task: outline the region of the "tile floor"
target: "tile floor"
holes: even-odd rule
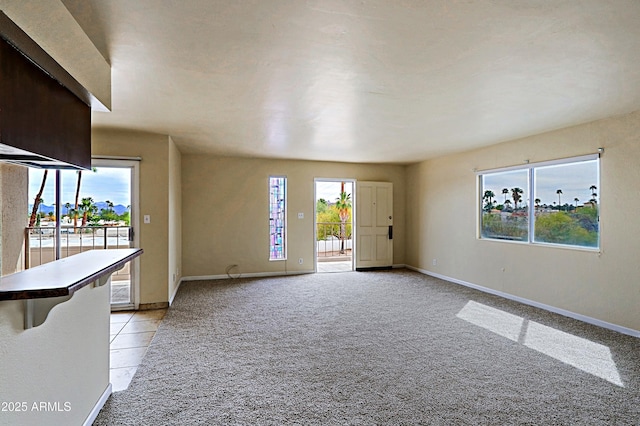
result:
[[[130,284],[130,280],[112,280],[111,287],[111,303],[129,303],[131,297]]]
[[[317,273],[336,272],[345,272],[352,271],[352,265],[351,261],[317,261]]]
[[[113,392],[121,391],[127,388],[141,361],[162,319],[166,313],[166,309],[158,309],[160,310],[116,312],[112,313],[110,319],[110,381],[113,387]]]

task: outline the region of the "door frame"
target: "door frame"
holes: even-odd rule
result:
[[[142,160],[138,157],[110,157],[92,156],[92,167],[117,168],[131,168],[131,184],[130,188],[131,194],[130,225],[134,231],[133,247],[140,247],[139,192],[140,162]],[[115,305],[110,305],[112,311],[138,309],[140,302],[140,260],[139,257],[132,261],[130,269],[130,283],[131,299],[132,303],[128,304]]]
[[[357,248],[356,240],[356,187],[357,179],[353,178],[324,178],[314,177],[313,196],[313,237],[314,273],[318,273],[318,256],[317,249],[318,245],[316,239],[317,222],[316,199],[317,195],[316,191],[318,182],[334,182],[341,183],[339,182],[351,183],[352,187],[352,218],[351,222],[352,228],[352,242],[351,265],[351,271],[355,271],[355,256]]]

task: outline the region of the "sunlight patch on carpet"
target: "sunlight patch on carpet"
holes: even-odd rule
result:
[[[470,300],[457,315],[457,317],[475,325],[482,327],[518,343],[524,320],[523,318],[498,309],[487,306]]]
[[[608,347],[591,341],[523,318],[501,310],[474,301],[470,301],[455,315],[459,318],[523,345],[590,374],[608,381],[620,387],[624,387],[614,360]]]

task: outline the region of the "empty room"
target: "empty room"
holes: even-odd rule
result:
[[[46,2],[0,0],[0,267],[0,425],[233,424],[448,424],[638,424],[640,417],[640,222],[634,219],[640,208],[640,1],[266,0],[262,1],[54,0]]]

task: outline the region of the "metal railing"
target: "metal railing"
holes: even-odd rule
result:
[[[351,231],[352,227],[350,223],[345,224],[344,229],[346,235],[341,239],[341,222],[318,222],[316,226],[317,257],[337,257],[350,256],[352,251],[352,235]]]
[[[76,227],[61,227],[60,234],[61,257],[63,258],[89,250],[127,248],[131,247],[131,228],[127,226],[80,226]],[[56,246],[56,227],[26,227],[25,232],[25,269],[47,263],[55,260]]]

